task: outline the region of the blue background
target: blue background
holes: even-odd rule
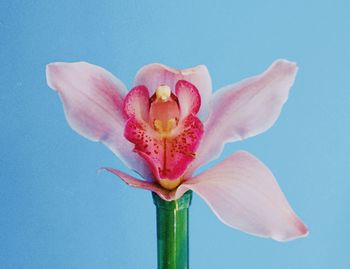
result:
[[[221,224],[203,201],[196,195],[191,208],[191,268],[349,268],[350,220],[349,142],[350,68],[350,1],[162,1],[2,1],[0,5],[0,83],[1,87],[0,100],[0,268],[67,268],[156,268],[155,210],[149,192],[130,188],[108,173],[96,174],[97,169],[104,165],[128,170],[103,146],[84,139],[71,130],[66,123],[58,96],[47,87],[44,70],[47,63],[55,61],[86,61],[100,65],[111,71],[130,87],[136,71],[145,64],[157,61],[180,69],[206,63],[211,73],[214,89],[261,72],[276,58],[285,58],[297,62],[300,68],[294,87],[278,121],[268,132],[247,140],[227,146],[219,161],[240,148],[253,153],[271,168],[294,209],[311,229],[308,238],[286,243],[280,243],[247,235]]]

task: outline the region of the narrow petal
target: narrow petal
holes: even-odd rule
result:
[[[175,92],[178,99],[179,104],[181,113],[181,118],[185,118],[186,117],[190,114],[197,114],[200,108],[201,104],[201,98],[199,93],[196,87],[192,84],[184,80],[179,80],[176,84],[175,88],[176,88]]]
[[[174,92],[176,83],[180,80],[185,80],[193,84],[198,90],[200,94],[201,98],[201,108],[199,112],[199,116],[205,118],[208,112],[208,103],[211,98],[212,94],[212,85],[211,78],[207,69],[205,65],[200,65],[192,68],[180,70],[171,68],[161,64],[149,64],[140,69],[137,74],[135,78],[135,85],[145,85],[149,90],[151,96],[159,86],[164,84],[170,87]]]
[[[146,163],[136,154],[132,152],[133,144],[126,140],[123,135],[124,127],[126,120],[126,116],[123,110],[123,100],[126,93],[126,88],[123,83],[103,68],[83,62],[77,63],[52,63],[46,66],[46,73],[48,85],[59,93],[64,106],[65,115],[70,126],[81,135],[93,141],[101,141],[117,155],[125,164],[146,177],[150,176]]]
[[[101,169],[112,173],[117,176],[121,179],[127,184],[132,187],[148,190],[156,193],[163,199],[168,201],[174,199],[174,194],[162,188],[156,183],[144,181],[138,179],[127,174],[122,172],[122,171],[112,168],[101,168]]]
[[[203,133],[203,126],[197,117],[190,115],[185,119],[183,120],[177,128],[178,132],[176,135],[169,137],[164,137],[150,127],[147,123],[138,121],[134,118],[130,118],[127,123],[125,129],[125,137],[131,142],[135,144],[135,151],[146,160],[153,172],[153,175],[159,180],[164,179],[175,180],[181,177],[190,163],[194,160],[196,150]]]
[[[198,167],[218,157],[221,153],[225,143],[243,139],[256,135],[265,131],[271,127],[277,119],[281,111],[283,105],[286,101],[288,97],[289,91],[294,81],[297,69],[296,64],[285,60],[277,60],[262,74],[258,76],[252,77],[236,84],[225,87],[219,90],[214,94],[211,106],[211,113],[204,124],[205,132],[201,143],[198,150],[198,158],[192,164],[188,172],[188,176]]]
[[[135,87],[131,90],[129,92],[126,96],[124,102],[124,110],[128,117],[134,117],[138,120],[148,121],[149,101],[149,94],[148,89],[144,86],[140,85],[142,86],[137,86]]]
[[[178,187],[176,198],[189,189],[195,192],[205,200],[220,220],[230,226],[251,234],[264,237],[270,237],[275,240],[280,241],[292,240],[301,237],[306,236],[308,232],[307,228],[296,215],[291,208],[272,174],[266,166],[247,152],[237,152],[222,162]]]

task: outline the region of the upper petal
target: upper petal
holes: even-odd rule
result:
[[[181,118],[185,118],[186,117],[190,114],[197,114],[200,108],[201,104],[201,97],[199,93],[197,88],[192,84],[184,80],[179,80],[176,84],[175,89],[176,87],[175,92],[178,99],[179,105],[180,106]]]
[[[296,64],[285,60],[277,60],[261,75],[249,78],[236,84],[227,86],[219,90],[214,94],[211,106],[211,113],[204,125],[204,135],[201,143],[198,149],[198,156],[189,169],[188,176],[198,167],[218,157],[222,151],[225,143],[247,138],[258,134],[265,131],[272,126],[277,119],[284,104],[288,97],[289,91],[294,81],[297,69]]]
[[[278,241],[284,241],[306,236],[308,232],[307,228],[296,215],[291,208],[279,187],[274,177],[267,167],[253,156],[245,152],[237,152],[222,162],[181,185],[177,190],[176,198],[180,196],[189,189],[191,189],[204,199],[221,221],[228,225],[248,233],[264,237],[270,237]]]
[[[141,85],[135,87],[131,90],[129,92],[126,96],[124,102],[124,110],[128,117],[128,118],[133,117],[134,117],[138,120],[148,121],[149,111],[149,94],[148,90],[145,86]]]
[[[121,81],[103,68],[84,62],[76,63],[52,63],[47,65],[46,72],[48,85],[59,93],[64,106],[65,114],[68,122],[73,129],[81,135],[94,141],[100,141],[107,145],[124,163],[144,176],[149,177],[149,170],[145,162],[136,154],[132,152],[133,144],[126,140],[123,135],[126,116],[123,110],[123,100],[126,93],[126,88]]]
[[[176,83],[180,80],[185,80],[193,84],[198,90],[200,94],[201,98],[201,107],[199,113],[199,117],[206,117],[208,110],[208,104],[212,94],[212,87],[211,78],[207,69],[205,65],[200,65],[192,68],[180,70],[171,68],[161,64],[150,64],[145,66],[139,70],[135,78],[135,85],[145,85],[149,89],[151,96],[159,86],[164,84],[169,86],[174,91]]]

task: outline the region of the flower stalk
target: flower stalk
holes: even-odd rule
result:
[[[188,237],[189,233],[188,225],[189,213],[189,207],[191,203],[192,195],[192,191],[188,191],[179,199],[171,201],[166,201],[159,197],[156,193],[152,193],[154,203],[156,207],[157,223],[157,238],[158,260],[158,269],[189,269],[189,241]]]

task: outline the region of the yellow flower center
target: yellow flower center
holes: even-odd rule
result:
[[[179,186],[182,181],[182,178],[179,178],[175,180],[163,179],[160,180],[159,183],[162,187],[168,190],[172,190],[176,188],[178,186]]]

